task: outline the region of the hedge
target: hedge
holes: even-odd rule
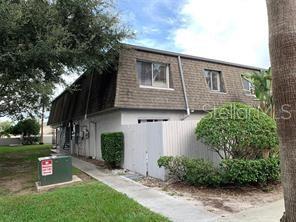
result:
[[[110,167],[114,167],[119,166],[122,160],[124,151],[124,136],[122,132],[116,132],[112,133],[105,133],[101,134],[101,141],[102,157]]]
[[[225,160],[221,162],[220,167],[222,172],[223,178],[223,182],[227,184],[235,184],[239,185],[252,184],[265,184],[269,182],[278,181],[280,177],[280,163],[278,158],[267,158],[269,159],[247,160],[234,159],[232,160]]]
[[[243,160],[235,159],[223,160],[216,168],[210,161],[199,159],[192,159],[185,157],[161,157],[158,161],[158,166],[168,169],[170,177],[175,179],[180,180],[192,185],[201,186],[212,186],[235,185],[263,185],[272,182],[279,181],[280,175],[280,164],[278,158],[273,158],[253,160]]]

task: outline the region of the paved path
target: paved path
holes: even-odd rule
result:
[[[280,200],[273,203],[270,203],[265,205],[261,207],[253,208],[243,211],[237,214],[231,216],[227,218],[221,219],[217,220],[220,222],[279,222],[284,210],[284,204],[283,200]]]
[[[217,216],[205,210],[202,204],[198,205],[186,200],[186,199],[172,197],[167,194],[163,192],[158,191],[133,181],[127,178],[120,176],[112,175],[108,174],[102,170],[98,169],[95,165],[78,159],[72,156],[73,165],[77,168],[94,178],[102,182],[116,190],[122,193],[124,193],[129,197],[137,201],[137,202],[155,212],[167,217],[171,220],[175,222],[213,222],[218,220]]]

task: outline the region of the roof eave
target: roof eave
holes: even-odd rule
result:
[[[185,54],[174,52],[163,50],[162,50],[151,48],[129,44],[124,44],[125,46],[136,49],[136,50],[154,53],[165,55],[176,56],[176,57],[181,56],[179,57],[196,60],[213,63],[218,64],[226,65],[231,66],[242,68],[249,69],[256,71],[266,70],[268,69],[258,67],[240,64],[230,62],[219,60],[212,59]]]

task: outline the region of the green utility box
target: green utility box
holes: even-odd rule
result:
[[[70,181],[72,180],[72,161],[71,156],[54,155],[49,157],[44,157],[38,158],[38,173],[39,185],[43,186],[46,185],[54,184],[59,183]]]

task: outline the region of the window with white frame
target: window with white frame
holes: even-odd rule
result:
[[[170,88],[169,79],[169,65],[167,64],[151,62],[137,61],[137,69],[139,81],[141,86],[146,86],[160,88]]]
[[[242,79],[243,87],[244,91],[245,91],[249,94],[254,94],[254,87],[252,83],[244,77],[242,75]]]
[[[206,79],[206,81],[210,90],[213,91],[221,92],[225,92],[224,84],[222,76],[222,73],[220,71],[208,70],[204,70],[204,75]]]
[[[140,124],[141,123],[153,122],[168,121],[168,119],[138,119],[138,123]]]

